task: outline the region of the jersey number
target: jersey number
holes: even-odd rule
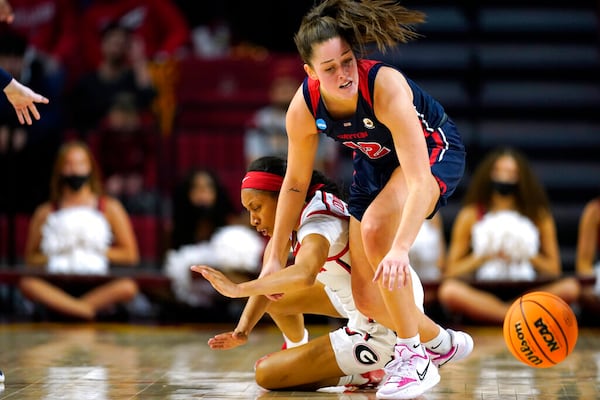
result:
[[[382,157],[390,153],[391,151],[389,148],[385,147],[380,144],[376,142],[352,142],[348,141],[343,143],[344,145],[355,150],[359,150],[372,159],[377,159]]]

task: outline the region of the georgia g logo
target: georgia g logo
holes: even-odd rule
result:
[[[357,360],[362,364],[367,365],[371,365],[376,363],[379,361],[379,357],[377,355],[372,349],[367,346],[363,344],[358,344],[354,349],[354,353]]]

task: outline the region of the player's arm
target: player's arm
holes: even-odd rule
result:
[[[211,348],[217,350],[228,350],[246,344],[250,334],[253,329],[265,313],[270,300],[264,296],[253,296],[248,299],[241,316],[234,330],[216,335],[208,340],[208,344]]]
[[[329,250],[329,242],[324,236],[317,234],[309,234],[303,240],[299,251],[295,258],[294,264],[276,272],[250,281],[235,284],[221,272],[207,266],[193,266],[191,270],[201,273],[204,278],[208,280],[215,289],[225,296],[233,298],[238,298],[259,295],[267,295],[273,293],[284,293],[311,287],[315,282],[318,273],[326,261]]]
[[[276,212],[276,217],[273,235],[271,239],[272,243],[271,253],[265,260],[263,267],[272,272],[281,268],[279,260],[287,251],[289,237],[297,222],[305,199],[312,174],[314,162],[319,142],[313,118],[308,109],[304,100],[301,87],[296,93],[290,104],[286,116],[286,128],[288,136],[288,152],[286,173],[279,196]]]
[[[404,179],[408,188],[408,191],[400,222],[391,248],[408,252],[414,241],[419,231],[423,221],[432,210],[439,196],[439,189],[432,178],[427,147],[423,137],[423,131],[412,102],[412,92],[405,79],[397,70],[383,66],[379,71],[375,83],[375,92],[374,110],[378,119],[387,126],[393,137],[394,145],[402,170]]]

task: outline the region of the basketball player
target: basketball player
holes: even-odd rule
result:
[[[208,341],[212,349],[229,349],[246,343],[249,333],[267,310],[284,335],[286,349],[265,357],[256,363],[256,382],[265,389],[315,390],[327,386],[348,385],[352,387],[376,386],[383,377],[382,367],[392,359],[396,338],[394,332],[362,314],[356,309],[351,292],[348,234],[349,213],[346,204],[337,197],[337,187],[316,170],[312,176],[311,183],[298,225],[294,228],[291,244],[295,256],[294,264],[282,270],[248,282],[235,284],[218,271],[206,266],[193,266],[192,270],[200,273],[222,294],[229,297],[250,297],[235,331],[218,335]],[[274,157],[263,157],[252,162],[242,182],[241,196],[243,205],[250,213],[251,223],[260,232],[268,236],[272,235],[275,212],[286,167],[285,160]],[[472,339],[462,332],[445,331],[438,326],[438,331],[425,346],[438,352],[430,354],[434,364],[441,365],[452,359],[457,360],[467,356],[471,348],[453,346],[453,338],[460,337],[461,342]],[[310,341],[303,324],[302,313],[319,314],[348,319],[347,325],[326,335]],[[414,299],[422,311],[423,292],[419,279],[415,274]],[[278,301],[268,302],[267,294],[284,293]]]
[[[435,324],[421,313],[414,299],[411,278],[415,274],[409,263],[408,253],[424,220],[434,215],[454,191],[462,176],[465,164],[465,151],[459,134],[452,120],[446,115],[443,106],[395,67],[363,58],[367,46],[374,43],[381,51],[416,37],[411,26],[425,20],[422,13],[406,9],[393,0],[324,0],[311,9],[303,19],[294,39],[307,75],[288,108],[286,123],[289,145],[287,170],[279,199],[270,252],[263,263],[263,275],[281,270],[281,256],[287,252],[287,240],[300,214],[307,191],[320,133],[324,134],[354,150],[354,171],[349,200],[350,222],[350,249],[353,267],[352,280],[353,295],[358,309],[396,332],[398,336],[394,361],[386,366],[387,380],[378,390],[377,397],[383,399],[401,399],[418,397],[437,384],[440,378],[437,368],[431,366],[420,336],[425,322],[434,329]]]

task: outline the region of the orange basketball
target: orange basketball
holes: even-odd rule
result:
[[[538,291],[525,294],[516,300],[511,306],[505,316],[503,327],[503,336],[508,348],[517,359],[530,366],[538,368],[548,368],[561,362],[570,354],[575,346],[578,335],[578,327],[575,315],[567,303],[557,296],[547,292]]]

